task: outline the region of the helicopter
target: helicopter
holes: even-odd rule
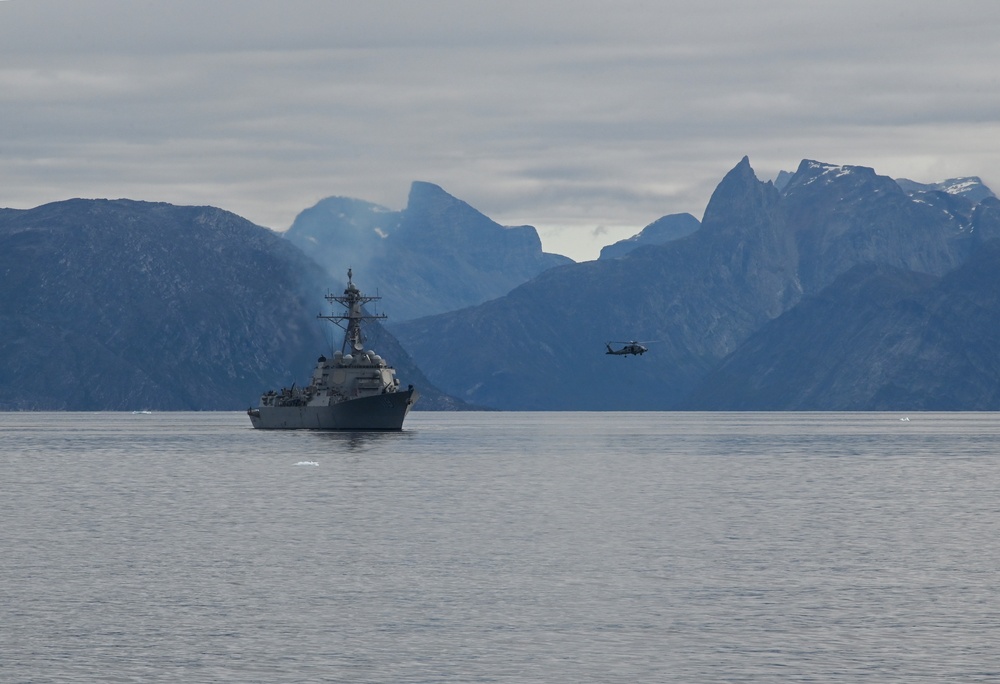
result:
[[[606,354],[613,355],[619,355],[623,356],[628,355],[642,355],[649,349],[644,344],[634,341],[630,341],[628,342],[609,342],[606,344],[607,348]],[[613,349],[610,344],[620,344],[625,345],[620,349]]]

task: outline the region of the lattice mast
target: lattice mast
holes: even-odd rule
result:
[[[377,296],[364,296],[352,282],[352,269],[348,269],[348,284],[342,296],[328,294],[324,297],[331,305],[335,302],[340,304],[346,309],[345,313],[325,315],[320,314],[316,317],[330,321],[342,328],[345,332],[341,348],[343,354],[363,352],[365,339],[362,330],[362,324],[374,320],[387,318],[386,314],[370,314],[364,311],[364,305],[382,299]]]

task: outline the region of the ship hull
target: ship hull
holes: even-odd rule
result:
[[[254,428],[288,430],[300,429],[325,430],[397,431],[402,429],[404,419],[419,396],[415,389],[401,391],[354,399],[327,406],[263,406],[247,411]]]

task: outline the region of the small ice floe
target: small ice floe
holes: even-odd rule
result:
[[[297,466],[318,466],[319,464],[318,462],[314,461],[301,461],[295,464]]]
[[[150,415],[153,413],[149,410],[134,410],[136,411],[132,411],[132,415]]]
[[[899,419],[902,422],[910,422],[910,421],[909,417],[904,417]]]

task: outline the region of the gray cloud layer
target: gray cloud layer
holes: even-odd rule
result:
[[[351,196],[401,208],[411,180],[433,181],[502,223],[538,225],[547,249],[583,259],[667,213],[687,210],[699,217],[716,182],[746,153],[762,178],[793,167],[803,158],[871,166],[883,174],[929,181],[976,174],[1000,186],[1000,4],[988,0],[952,5],[924,0],[822,3],[765,0],[757,3],[545,0],[484,3],[453,0],[406,1],[120,0],[9,0],[0,3],[0,206],[25,207],[72,196],[119,197],[222,206],[269,227],[286,229],[298,211],[331,194]]]

